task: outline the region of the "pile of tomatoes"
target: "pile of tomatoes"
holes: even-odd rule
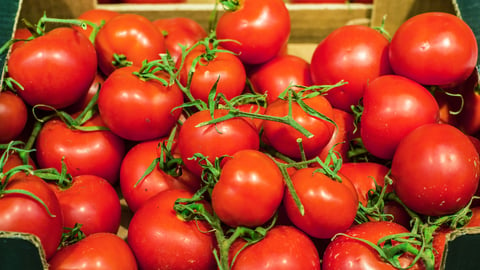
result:
[[[347,269],[359,269],[440,269],[446,234],[461,227],[479,226],[477,197],[480,174],[480,119],[477,64],[478,48],[474,34],[467,24],[452,14],[433,12],[420,14],[404,22],[392,36],[379,28],[348,24],[335,30],[317,44],[310,61],[289,53],[290,16],[283,0],[218,1],[226,11],[218,15],[213,9],[211,28],[205,29],[190,18],[162,18],[152,21],[138,14],[93,9],[74,19],[44,17],[17,30],[7,58],[7,75],[0,96],[0,230],[30,233],[40,238],[50,269],[115,269]],[[121,198],[131,214],[125,238],[118,236],[122,215]]]

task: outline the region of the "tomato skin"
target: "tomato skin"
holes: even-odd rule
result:
[[[76,223],[82,224],[81,231],[86,235],[103,232],[117,233],[120,226],[121,210],[121,206],[119,198],[113,186],[106,179],[93,175],[81,175],[73,177],[71,185],[65,189],[53,183],[48,184],[56,194],[62,209],[62,213],[64,220],[64,227],[69,228],[73,228]]]
[[[84,12],[77,17],[77,19],[84,20],[93,23],[98,26],[100,26],[108,21],[112,18],[121,14],[117,12],[110,10],[98,8],[93,8],[95,9],[90,9]],[[74,25],[75,26],[71,26],[78,31],[83,33],[86,37],[90,38],[91,32],[92,34],[93,29],[88,23],[86,29],[83,29],[82,27]]]
[[[458,17],[452,14],[439,12],[427,12],[415,16],[402,23],[393,36],[391,42],[389,53],[389,58],[393,69],[396,74],[405,76],[424,85],[446,85],[458,83],[469,77],[475,67],[478,55],[478,49],[476,39],[474,34],[468,25]],[[445,66],[451,67],[445,70]]]
[[[248,149],[258,150],[260,143],[259,135],[255,126],[252,121],[244,118],[234,118],[212,125],[207,125],[196,128],[196,125],[212,119],[208,110],[202,110],[188,117],[181,127],[179,133],[177,143],[178,150],[186,168],[195,175],[200,176],[202,171],[199,161],[190,159],[196,153],[202,153],[213,165],[215,158],[219,158],[225,155],[232,155],[241,150]],[[229,110],[218,109],[214,111],[214,119],[221,117],[227,114]]]
[[[165,53],[164,37],[152,22],[143,16],[136,14],[121,14],[110,19],[99,31],[96,36],[95,45],[98,55],[98,62],[100,70],[107,76],[113,72],[116,68],[112,63],[114,54],[124,55],[134,66],[141,66],[144,60],[150,61],[159,59],[159,54]]]
[[[277,99],[279,95],[292,85],[310,86],[313,84],[310,73],[310,64],[304,59],[295,55],[285,54],[287,55],[280,55],[253,69],[248,76],[255,91],[261,94],[267,94],[267,102],[270,103]]]
[[[382,159],[391,159],[399,142],[410,132],[416,128],[424,124],[437,123],[439,120],[439,109],[438,104],[435,99],[428,90],[421,85],[407,78],[396,75],[385,75],[377,78],[371,81],[366,88],[363,98],[363,112],[361,116],[360,134],[365,147],[372,155]]]
[[[44,124],[37,137],[35,146],[37,150],[35,153],[38,166],[41,168],[54,168],[61,172],[62,168],[62,159],[67,168],[67,172],[73,176],[88,174],[92,174],[104,178],[112,184],[117,184],[120,165],[125,153],[125,145],[123,140],[115,134],[108,130],[89,131],[85,131],[70,129],[61,119],[55,118],[48,121]],[[91,126],[105,126],[101,116],[97,114],[83,125],[84,127]]]
[[[232,157],[227,159],[223,165],[219,180],[213,188],[211,201],[213,209],[219,218],[226,224],[232,227],[241,226],[253,227],[262,225],[272,218],[282,201],[284,193],[284,185],[282,173],[274,161],[268,156],[258,150],[248,150],[237,151]]]
[[[143,80],[132,73],[138,71],[138,67],[131,66],[117,69],[106,79],[99,94],[98,103],[99,112],[106,125],[112,132],[125,139],[135,141],[141,141],[159,138],[167,135],[176,123],[182,110],[173,110],[174,108],[183,104],[183,94],[176,84],[165,86],[160,82],[156,80]],[[167,74],[159,73],[158,76],[168,81]]]
[[[399,198],[406,206],[420,214],[436,216],[451,214],[466,206],[471,199],[477,189],[480,175],[480,162],[478,153],[475,147],[468,137],[455,127],[447,124],[426,124],[414,130],[401,141],[392,160],[391,172],[394,183],[394,189]]]
[[[23,100],[17,95],[12,92],[8,91],[1,91],[0,94],[0,144],[5,144],[13,140],[19,136],[24,129],[27,122],[28,113],[27,108]]]
[[[30,233],[39,237],[47,259],[51,258],[55,253],[60,242],[63,230],[63,218],[59,202],[55,194],[45,182],[40,178],[36,176],[23,173],[17,173],[8,180],[6,190],[25,190],[35,195],[45,203],[52,216],[50,216],[46,209],[41,203],[30,197],[17,193],[7,194],[3,194],[0,200],[0,231],[9,231]]]
[[[297,102],[292,102],[292,116],[295,121],[299,123],[313,135],[313,137],[308,138],[295,129],[291,125],[270,121],[264,121],[263,125],[264,131],[264,135],[269,143],[278,151],[292,158],[301,158],[300,150],[298,145],[297,138],[301,138],[305,154],[307,158],[311,158],[319,154],[331,139],[335,130],[335,126],[331,123],[317,117],[309,114],[303,110]],[[333,108],[324,96],[318,95],[317,96],[303,99],[302,101],[312,108],[330,119],[333,119]],[[267,106],[265,114],[273,116],[282,117],[287,116],[289,111],[289,100],[278,99]]]
[[[344,80],[347,84],[331,89],[327,92],[326,97],[331,103],[333,107],[351,112],[351,106],[358,105],[363,95],[366,85],[373,79],[383,75],[391,74],[392,72],[388,58],[388,51],[389,41],[381,33],[374,29],[363,25],[348,25],[336,29],[317,45],[312,56],[310,69],[313,83],[317,85],[332,85]]]
[[[231,39],[239,42],[226,41],[221,43],[221,46],[236,53],[242,61],[247,64],[261,64],[271,59],[279,53],[288,40],[291,28],[290,23],[290,16],[285,4],[282,0],[244,0],[239,2],[239,6],[237,10],[224,12],[219,18],[216,29],[216,34],[218,39]]]
[[[182,190],[166,190],[153,197],[147,202],[135,213],[130,222],[128,230],[128,236],[127,240],[137,259],[138,264],[140,269],[214,269],[216,263],[213,254],[213,250],[215,246],[213,234],[209,230],[208,226],[203,221],[184,221],[179,218],[173,208],[175,201],[179,198],[192,198],[192,193]]]
[[[330,238],[336,234],[344,231],[353,224],[359,202],[358,197],[352,185],[346,177],[339,175],[343,182],[338,182],[319,172],[315,172],[316,168],[304,168],[296,171],[291,177],[292,182],[297,194],[305,209],[305,214],[302,216],[296,205],[290,192],[286,192],[283,201],[289,219],[299,228],[312,237],[325,239]]]
[[[293,226],[277,225],[269,230],[264,238],[260,241],[242,250],[237,257],[233,265],[232,270],[249,269],[274,269],[278,270],[285,269],[305,269],[320,270],[320,261],[318,252],[312,240],[305,234]],[[236,241],[232,247],[232,257],[243,245],[244,241]]]
[[[50,261],[49,259],[49,269],[54,270],[81,269],[89,269],[93,270],[98,269],[137,270],[138,268],[133,254],[127,243],[117,235],[110,233],[95,233],[69,246],[60,249]]]
[[[17,94],[29,105],[45,104],[58,109],[67,107],[75,102],[88,91],[90,85],[94,78],[97,71],[97,56],[96,51],[93,45],[83,34],[69,27],[57,27],[44,35],[27,42],[20,46],[11,53],[8,62],[8,72],[10,77],[18,82],[24,88]]]

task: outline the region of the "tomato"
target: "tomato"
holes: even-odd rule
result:
[[[182,189],[194,191],[195,188],[169,175],[160,169],[158,165],[142,180],[140,180],[155,159],[160,157],[159,148],[161,143],[167,139],[163,138],[162,139],[140,142],[132,147],[125,156],[122,162],[120,170],[120,186],[122,194],[130,210],[134,212],[138,210],[147,200],[164,190],[173,189]],[[200,180],[197,180],[196,187],[200,186]]]
[[[440,12],[427,12],[415,16],[402,23],[393,36],[391,42],[389,53],[389,57],[393,71],[399,75],[405,76],[424,85],[444,85],[455,84],[465,80],[469,77],[476,65],[478,54],[478,49],[476,39],[474,34],[470,27],[460,18],[452,14]]]
[[[95,9],[90,9],[80,14],[77,18],[77,19],[82,20],[84,20],[92,23],[100,27],[112,18],[118,15],[120,15],[120,13],[116,12],[116,11],[98,8],[93,8]],[[80,32],[82,32],[86,37],[90,38],[91,32],[92,34],[93,29],[88,23],[86,29],[83,29],[82,27],[74,25],[75,26],[71,26]]]
[[[8,231],[29,233],[37,236],[42,244],[47,259],[51,258],[55,253],[60,243],[63,230],[63,218],[59,202],[55,194],[45,182],[40,178],[34,175],[28,175],[24,173],[16,173],[8,181],[5,191],[11,191],[14,193],[3,193],[0,199],[0,231]],[[23,190],[32,193],[44,203],[46,207],[30,196],[19,194],[16,190]]]
[[[65,111],[71,114],[75,114],[76,113],[78,114],[82,112],[92,99],[97,93],[103,84],[105,80],[104,76],[100,73],[98,72],[95,77],[95,78],[86,94],[76,102],[70,106],[66,108],[65,107]]]
[[[183,93],[176,84],[166,85],[156,79],[145,80],[132,73],[139,71],[138,67],[131,66],[117,69],[105,81],[98,96],[98,109],[106,125],[112,132],[125,139],[135,141],[149,140],[159,138],[167,135],[176,123],[180,116],[181,110],[172,110],[183,103]],[[157,76],[168,81],[169,79],[167,73],[161,72],[157,74]]]
[[[221,46],[236,53],[243,62],[249,64],[259,64],[264,63],[279,54],[283,47],[288,41],[291,29],[290,22],[290,15],[283,0],[245,0],[238,3],[237,7],[233,10],[222,13],[218,20],[216,28],[216,35],[219,40],[226,39],[235,40],[221,42]]]
[[[301,214],[290,192],[286,192],[283,201],[289,219],[299,228],[312,237],[325,239],[330,238],[336,234],[343,232],[353,224],[357,211],[359,200],[354,188],[350,181],[346,178],[339,174],[341,181],[335,180],[320,172],[315,172],[316,168],[304,168],[296,171],[291,177],[292,183],[299,198],[304,207],[305,211],[304,215]]]
[[[269,144],[279,152],[293,158],[299,159],[301,155],[297,139],[301,137],[305,154],[307,158],[311,158],[319,154],[331,139],[335,130],[335,126],[331,122],[312,115],[303,110],[297,102],[292,101],[292,115],[293,119],[314,136],[308,138],[290,125],[273,121],[264,121],[263,126],[264,130],[264,134]],[[301,100],[307,105],[319,113],[330,119],[333,119],[333,108],[325,97],[321,95],[307,98]],[[278,99],[268,105],[265,114],[270,116],[283,117],[287,116],[289,112],[289,100]]]
[[[255,113],[260,115],[265,114],[266,108],[267,107],[254,103],[247,103],[243,104],[240,104],[235,106],[235,108],[241,111],[251,113]],[[254,124],[258,131],[260,132],[261,129],[263,124],[263,119],[246,117],[248,118],[246,119],[250,119]]]
[[[246,72],[243,64],[237,56],[229,52],[207,50],[204,45],[199,45],[186,55],[181,69],[179,75],[181,84],[185,86],[189,85],[189,90],[191,94],[195,99],[199,99],[208,102],[208,97],[213,87],[217,82],[216,91],[217,95],[221,93],[229,100],[241,94],[245,88],[246,78]]]
[[[12,92],[8,91],[1,91],[0,94],[0,144],[7,143],[17,138],[21,134],[24,129],[27,122],[28,114],[27,107],[22,99],[17,95]]]
[[[223,165],[220,175],[219,180],[213,188],[211,200],[213,209],[218,217],[226,224],[232,227],[243,226],[253,227],[262,225],[272,218],[280,204],[284,194],[284,185],[282,173],[274,161],[268,156],[258,150],[248,150],[237,151],[232,157],[227,159]]]
[[[58,109],[67,107],[75,102],[88,91],[97,71],[97,56],[95,48],[89,40],[83,34],[69,27],[58,27],[48,32],[44,35],[27,42],[20,46],[12,52],[7,63],[9,76],[23,86],[23,90],[18,91],[18,95],[29,105],[45,104]]]
[[[280,55],[253,69],[248,76],[255,92],[262,94],[266,94],[268,103],[272,102],[291,85],[311,86],[312,82],[310,72],[310,64],[304,59],[298,56],[289,54],[285,55]]]
[[[123,140],[109,130],[87,131],[76,130],[68,127],[66,123],[56,117],[46,122],[41,129],[35,143],[35,155],[39,168],[55,168],[60,172],[62,169],[62,159],[66,166],[67,172],[73,176],[88,174],[92,174],[104,178],[113,185],[118,181],[119,168],[125,153],[125,145]],[[98,126],[104,127],[105,125],[100,115],[97,114],[81,126],[87,127]]]
[[[99,269],[136,270],[137,266],[134,255],[126,242],[117,235],[110,233],[95,233],[69,246],[63,247],[56,253],[54,257],[49,260],[49,269],[54,270],[79,269]]]
[[[29,39],[32,37],[32,33],[27,29],[29,28],[20,27],[18,29],[17,27],[14,33],[14,39],[16,40],[11,46],[11,52],[12,52],[18,47],[24,44]]]
[[[376,244],[382,237],[409,232],[406,228],[394,222],[382,221],[372,221],[353,226],[345,232],[346,236],[338,236],[331,241],[327,246],[322,258],[322,269],[327,270],[333,270],[356,269],[360,270],[375,269],[398,269],[382,259],[374,249],[365,243],[347,236],[350,236],[366,240]],[[398,258],[402,267],[406,267],[410,265],[414,257],[412,253],[406,253]],[[422,262],[418,261],[411,269],[424,269]]]
[[[467,205],[477,189],[480,175],[480,162],[478,152],[469,137],[453,126],[446,124],[426,124],[419,127],[406,136],[399,144],[392,161],[391,172],[394,183],[394,190],[401,201],[412,210],[425,215],[440,216],[454,213]]]
[[[252,245],[247,247],[239,253],[234,262],[232,270],[247,269],[273,269],[277,270],[286,269],[320,269],[320,261],[318,252],[312,240],[303,232],[292,226],[277,225],[269,230],[264,238],[258,242]],[[244,241],[240,240],[233,244],[231,251],[232,257],[244,245]]]
[[[141,66],[144,60],[151,61],[160,58],[159,54],[165,53],[164,38],[162,34],[152,22],[142,15],[126,13],[112,18],[98,31],[95,41],[95,46],[97,50],[99,67],[103,74],[107,76],[117,68],[112,62],[114,59],[114,54],[125,56],[127,61],[131,61],[134,66]]]
[[[399,142],[404,137],[415,128],[424,124],[435,123],[439,121],[439,108],[437,102],[430,92],[421,85],[405,77],[394,75],[385,75],[372,80],[366,87],[363,99],[363,112],[361,116],[360,134],[365,148],[373,155],[379,158],[386,159],[391,159]]]
[[[184,46],[187,48],[189,48],[197,42],[207,37],[207,33],[203,26],[196,21],[190,18],[186,17],[175,17],[171,18],[162,18],[153,20],[153,24],[163,33],[166,50],[172,57],[176,63],[179,60],[182,54],[182,49],[180,45]]]
[[[137,259],[138,264],[140,269],[214,269],[216,263],[213,255],[213,251],[215,244],[213,234],[205,222],[199,220],[185,221],[178,217],[173,207],[176,200],[180,198],[191,198],[192,194],[190,192],[182,190],[166,190],[153,197],[148,201],[139,209],[135,213],[130,222],[128,229],[128,236],[127,240]]]
[[[117,233],[120,225],[121,211],[120,201],[115,189],[106,179],[93,175],[80,175],[73,178],[70,185],[67,188],[61,187],[54,183],[49,183],[51,188],[53,189],[59,201],[64,219],[64,227],[73,229],[76,223],[82,224],[81,231],[86,235],[90,235],[95,233],[104,232]]]
[[[241,150],[248,149],[259,150],[260,141],[258,132],[252,121],[244,118],[234,118],[214,124],[197,127],[198,124],[211,120],[213,120],[209,110],[201,110],[188,117],[181,127],[178,135],[177,144],[178,150],[183,161],[187,169],[195,175],[200,176],[203,170],[199,163],[204,164],[204,161],[192,159],[195,153],[199,153],[206,157],[213,164],[216,158],[219,158],[225,155],[232,155]],[[213,118],[214,120],[227,114],[229,110],[221,109],[215,109]]]

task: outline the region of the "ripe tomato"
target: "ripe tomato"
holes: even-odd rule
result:
[[[82,224],[81,231],[86,235],[90,235],[95,233],[104,232],[117,233],[120,225],[121,211],[120,201],[115,189],[106,179],[93,175],[80,175],[73,178],[71,184],[67,188],[61,187],[54,183],[48,183],[57,196],[62,210],[62,214],[64,218],[64,227],[73,229],[76,223]]]
[[[218,217],[226,224],[232,227],[241,226],[255,227],[264,224],[274,215],[282,200],[284,193],[284,185],[282,173],[274,161],[268,156],[258,150],[251,150],[250,149],[237,151],[232,157],[227,159],[222,167],[219,180],[213,188],[211,200],[213,209]]]
[[[255,92],[263,94],[267,94],[267,102],[270,103],[277,99],[279,95],[285,91],[291,85],[311,86],[312,82],[310,72],[310,64],[304,59],[295,55],[288,55],[280,55],[253,69],[248,76]]]
[[[292,116],[294,120],[314,135],[308,138],[290,125],[273,121],[264,121],[263,125],[264,131],[264,135],[269,143],[279,152],[292,158],[301,159],[301,153],[296,139],[301,138],[305,154],[307,158],[312,158],[320,153],[330,140],[335,130],[335,126],[329,122],[316,116],[311,115],[302,109],[297,102],[292,101]],[[333,120],[333,108],[325,97],[321,95],[307,98],[301,100],[306,104],[316,111]],[[289,100],[278,99],[268,105],[265,114],[273,116],[282,117],[287,116],[289,112]]]
[[[238,3],[236,9],[224,12],[219,18],[216,28],[216,35],[218,39],[229,39],[235,41],[226,41],[221,43],[221,46],[236,53],[243,62],[249,64],[260,64],[269,60],[278,55],[288,41],[291,29],[290,20],[290,15],[283,0],[245,0]]]
[[[268,231],[265,238],[241,251],[236,258],[233,265],[232,270],[247,269],[270,269],[280,270],[285,269],[320,270],[320,261],[318,252],[312,240],[303,232],[292,226],[277,225]],[[239,240],[233,244],[231,251],[232,258],[246,242]]]
[[[336,234],[343,232],[353,224],[359,202],[355,189],[349,180],[343,176],[339,174],[341,181],[333,180],[328,176],[320,172],[315,172],[316,168],[304,168],[296,171],[291,177],[292,183],[299,198],[304,207],[305,211],[304,215],[301,214],[290,192],[286,192],[283,201],[289,219],[299,228],[312,237],[325,239],[330,238]]]
[[[406,228],[394,222],[382,221],[372,221],[353,226],[345,232],[348,236],[337,236],[328,244],[322,258],[322,269],[327,270],[337,270],[356,269],[361,270],[374,269],[391,270],[398,269],[382,259],[374,249],[365,243],[349,237],[350,236],[363,239],[371,242],[375,244],[383,237],[391,235],[410,232]],[[403,268],[409,266],[414,258],[413,254],[406,253],[398,258]],[[411,269],[424,269],[422,262],[418,261]]]
[[[115,16],[120,15],[120,13],[116,12],[116,11],[98,8],[94,8],[86,11],[81,14],[77,17],[77,19],[84,20],[96,24],[94,25],[100,26],[108,21]],[[86,37],[90,38],[91,32],[92,34],[93,29],[88,23],[86,29],[81,28],[83,27],[78,26],[74,26],[72,27],[79,31],[83,33]]]
[[[73,176],[91,174],[104,178],[113,185],[118,181],[119,168],[125,153],[125,145],[123,140],[109,130],[87,131],[75,130],[68,127],[66,123],[57,118],[53,118],[45,123],[39,133],[35,145],[36,149],[35,153],[37,162],[39,168],[55,168],[60,172],[62,169],[62,159],[66,166],[67,172]],[[105,126],[101,116],[97,114],[84,124],[83,127],[94,126]]]
[[[200,45],[185,56],[185,60],[179,74],[181,84],[187,86],[190,79],[189,91],[195,99],[199,99],[208,102],[209,95],[214,85],[218,80],[216,91],[217,95],[221,93],[229,100],[241,94],[245,88],[246,78],[246,73],[244,65],[237,56],[228,52],[216,51],[207,50],[204,45]]]
[[[9,76],[23,86],[23,90],[18,91],[19,96],[29,105],[45,104],[58,109],[67,107],[75,102],[87,92],[94,78],[97,71],[97,56],[95,48],[89,40],[81,33],[69,27],[58,27],[48,32],[44,35],[27,42],[20,46],[12,52],[7,63]]]
[[[367,86],[363,98],[363,112],[361,116],[360,134],[365,148],[373,155],[379,158],[386,159],[391,159],[399,142],[404,137],[415,128],[424,124],[435,123],[439,121],[439,108],[435,99],[428,90],[421,85],[407,78],[396,75],[385,75],[372,80]]]
[[[106,125],[112,132],[125,139],[135,141],[149,140],[159,138],[167,135],[176,123],[180,116],[181,110],[177,110],[173,111],[174,108],[183,104],[183,93],[176,84],[166,86],[157,80],[145,80],[133,74],[133,72],[140,71],[138,67],[131,66],[120,68],[112,73],[105,81],[99,94],[98,101],[98,106],[100,114]],[[168,81],[168,75],[161,71],[157,76]]]
[[[463,81],[469,77],[476,65],[478,54],[478,49],[476,39],[474,34],[470,27],[460,18],[452,14],[440,12],[427,12],[415,16],[402,23],[393,36],[391,42],[389,53],[389,57],[392,68],[396,74],[405,76],[424,85],[444,85],[455,84]]]
[[[180,45],[190,48],[193,45],[200,40],[207,37],[207,33],[203,26],[196,21],[190,18],[184,17],[175,17],[171,18],[162,18],[153,20],[153,24],[161,31],[164,36],[165,47],[167,52],[171,55],[176,63],[180,58],[182,54],[182,49]]]
[[[127,61],[131,61],[134,66],[141,66],[144,60],[151,61],[159,58],[159,54],[165,53],[164,37],[154,24],[144,16],[136,14],[121,14],[110,19],[99,31],[96,36],[95,45],[98,55],[98,62],[100,70],[107,76],[116,69],[112,61],[114,61],[114,54],[125,56]]]
[[[350,112],[352,106],[358,105],[367,84],[376,77],[392,73],[388,57],[388,52],[389,40],[376,30],[367,26],[359,25],[347,25],[336,29],[317,45],[312,56],[310,71],[311,69],[313,83],[319,85],[334,85],[342,80],[348,83],[332,89],[327,92],[326,98],[331,102],[332,106]]]
[[[32,193],[44,203],[46,207],[32,197],[17,192],[9,193],[3,193],[0,199],[0,231],[8,231],[30,233],[37,236],[41,242],[47,259],[51,258],[55,253],[60,243],[63,230],[63,218],[59,202],[55,194],[45,182],[40,178],[34,175],[28,175],[24,173],[15,173],[8,181],[5,191],[12,191],[23,190]]]
[[[27,108],[23,100],[17,95],[12,92],[8,91],[1,91],[0,94],[0,144],[4,144],[9,142],[17,138],[21,134],[24,129],[27,122],[28,113]]]
[[[95,233],[71,245],[60,249],[49,261],[49,269],[54,270],[81,269],[87,269],[96,270],[105,269],[128,270],[134,270],[138,269],[135,258],[130,248],[126,242],[117,235],[110,233]]]
[[[192,194],[184,190],[166,190],[153,197],[148,201],[139,209],[135,213],[130,222],[128,229],[128,236],[127,240],[137,259],[138,264],[140,269],[214,269],[216,263],[213,254],[215,243],[213,235],[206,223],[201,221],[185,221],[179,218],[173,208],[175,201],[180,198],[191,198]]]
[[[459,210],[467,205],[477,189],[480,175],[480,164],[479,155],[474,145],[466,135],[456,128],[447,124],[425,124],[412,131],[399,144],[392,161],[391,172],[394,183],[394,189],[399,198],[406,206],[420,214],[436,216],[451,214]]]
[[[225,155],[232,155],[241,150],[248,149],[259,150],[260,141],[258,132],[252,121],[244,118],[234,118],[214,124],[197,127],[198,123],[199,124],[213,119],[208,110],[201,110],[188,117],[181,127],[179,133],[177,143],[178,150],[186,168],[194,174],[200,176],[203,169],[200,165],[198,160],[190,159],[197,153],[201,153],[213,164],[216,158],[219,158]],[[214,112],[213,120],[226,115],[229,111],[222,109],[216,109]]]
[[[92,99],[97,93],[102,85],[103,85],[105,79],[103,75],[99,72],[98,72],[95,77],[95,78],[86,94],[76,102],[70,106],[64,109],[67,112],[71,114],[75,114],[75,113],[79,114],[82,112]]]
[[[18,47],[24,44],[28,39],[32,37],[32,33],[27,29],[29,28],[20,27],[18,29],[17,27],[14,33],[14,39],[18,41],[15,41],[11,46],[11,52],[12,52]]]

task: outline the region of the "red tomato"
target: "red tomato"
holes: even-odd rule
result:
[[[444,85],[455,84],[463,81],[469,77],[476,65],[478,54],[478,49],[476,39],[474,34],[470,27],[461,19],[453,14],[438,12],[427,12],[415,16],[402,23],[393,36],[391,42],[389,53],[389,58],[393,69],[396,74],[403,75],[424,85]]]
[[[254,69],[248,76],[255,92],[263,94],[267,93],[267,102],[270,103],[277,99],[279,95],[285,91],[291,85],[311,86],[312,82],[310,72],[310,64],[302,58],[294,55],[290,55],[280,55],[274,58]]]
[[[312,240],[305,234],[293,226],[289,226],[277,225],[268,231],[265,238],[241,251],[236,258],[233,265],[232,270],[245,269],[270,269],[280,270],[285,269],[320,270],[320,261],[318,252]],[[231,251],[232,257],[244,245],[245,241],[239,240],[233,244]]]
[[[37,236],[41,242],[47,259],[51,258],[55,253],[60,243],[63,230],[63,219],[60,204],[55,194],[45,182],[40,178],[34,175],[27,175],[24,173],[18,173],[9,178],[5,191],[23,190],[32,193],[42,201],[48,207],[48,213],[45,206],[30,196],[23,195],[16,192],[8,194],[3,193],[0,199],[0,231],[8,231],[30,233]]]
[[[100,88],[103,84],[105,79],[103,75],[102,74],[98,72],[95,77],[95,78],[86,94],[76,102],[64,110],[72,114],[78,113],[78,114],[82,112],[92,99],[97,93]]]
[[[333,237],[335,234],[343,232],[353,224],[357,211],[359,200],[354,188],[346,177],[339,175],[343,181],[334,180],[320,172],[315,172],[316,168],[305,168],[297,170],[292,176],[291,179],[296,192],[305,210],[304,216],[301,214],[290,192],[286,192],[283,202],[289,219],[299,228],[312,237],[325,239]]]
[[[35,153],[37,162],[40,168],[55,168],[60,172],[62,169],[62,159],[67,168],[67,172],[73,176],[91,174],[104,178],[112,184],[117,183],[120,166],[125,153],[125,145],[123,140],[109,130],[87,131],[76,130],[68,127],[66,123],[56,117],[45,123],[39,133],[35,145],[36,149]],[[105,126],[101,117],[97,114],[83,125],[84,127],[99,126]]]
[[[173,208],[175,201],[180,198],[191,198],[192,194],[187,191],[181,190],[166,190],[153,197],[147,202],[135,213],[130,222],[128,229],[128,236],[127,240],[137,259],[138,264],[140,269],[196,269],[200,270],[205,269],[214,269],[216,263],[213,254],[213,250],[215,247],[214,237],[207,224],[201,221],[185,221],[179,218]]]
[[[365,147],[371,154],[379,158],[386,159],[391,159],[399,142],[410,132],[416,128],[424,124],[435,123],[439,121],[439,108],[435,99],[428,90],[421,85],[407,78],[396,75],[385,75],[372,80],[366,87],[363,99],[363,112],[361,116],[361,124],[360,131],[362,140]]]
[[[235,40],[222,42],[221,46],[236,53],[243,62],[249,64],[259,64],[264,63],[279,54],[283,47],[288,41],[291,29],[290,22],[290,15],[283,0],[245,0],[238,3],[236,9],[224,12],[219,18],[216,28],[216,35],[219,40],[226,39]]]
[[[322,270],[344,270],[349,269],[368,270],[366,269],[391,270],[398,269],[382,259],[374,249],[365,243],[349,237],[350,236],[366,240],[376,244],[382,237],[409,232],[406,228],[394,222],[382,221],[372,221],[353,226],[345,232],[348,236],[336,236],[328,245],[323,255],[322,266]],[[407,253],[399,257],[400,264],[404,267],[409,266],[414,258],[413,254]],[[424,269],[421,261],[415,264],[411,269]]]
[[[135,141],[141,141],[155,139],[168,135],[170,131],[176,123],[180,116],[181,110],[173,110],[174,108],[183,104],[183,93],[176,84],[164,86],[160,81],[154,79],[150,80],[145,80],[133,74],[133,72],[140,71],[138,67],[131,66],[120,68],[112,73],[105,81],[99,94],[98,103],[99,112],[105,122],[106,126],[113,132],[124,139]],[[168,81],[169,79],[167,73],[161,72],[155,75]]]
[[[110,19],[100,30],[97,34],[95,42],[98,55],[98,62],[100,70],[107,76],[115,70],[116,68],[112,62],[114,59],[113,54],[125,55],[127,61],[131,61],[134,66],[141,66],[144,60],[151,61],[160,58],[159,54],[165,53],[164,38],[162,34],[152,22],[145,17],[137,14],[121,14]]]
[[[90,235],[95,233],[104,232],[117,233],[120,225],[121,211],[121,206],[119,198],[115,189],[108,181],[103,178],[93,175],[80,175],[73,178],[70,186],[63,188],[53,183],[49,183],[56,194],[62,209],[62,214],[64,218],[64,227],[73,229],[76,223],[82,224],[81,231],[86,235]]]
[[[14,33],[14,39],[18,41],[15,41],[11,46],[11,52],[12,52],[17,48],[25,43],[28,39],[32,37],[32,33],[28,30],[28,28],[19,27],[18,29],[17,27]]]
[[[100,26],[108,21],[112,18],[118,15],[120,15],[120,13],[116,12],[116,11],[98,8],[94,8],[86,11],[81,14],[77,17],[77,19],[84,20],[92,23],[98,26]],[[86,29],[81,28],[83,27],[78,26],[74,26],[72,27],[79,31],[83,33],[86,37],[90,38],[91,32],[92,34],[93,29],[88,23]]]
[[[49,259],[49,269],[54,270],[81,269],[87,269],[96,270],[105,269],[128,270],[138,270],[134,255],[126,242],[117,235],[110,233],[95,233],[69,246],[60,249],[50,261]]]
[[[219,158],[225,155],[232,155],[241,150],[248,149],[259,150],[259,135],[256,128],[252,122],[244,118],[235,118],[214,124],[196,127],[199,124],[213,119],[208,110],[202,110],[187,118],[181,127],[179,133],[177,143],[178,150],[186,168],[197,176],[201,176],[202,168],[198,160],[190,159],[197,153],[201,153],[213,164],[216,158]],[[215,110],[213,120],[228,114],[228,110],[218,109]]]
[[[475,147],[468,137],[455,127],[445,124],[426,124],[409,133],[399,144],[392,161],[391,172],[394,183],[394,189],[400,200],[412,210],[425,215],[440,216],[454,213],[467,205],[477,189],[480,175],[480,164],[479,155]]]
[[[163,18],[154,20],[153,23],[162,33],[164,35],[164,39],[166,50],[172,57],[176,63],[182,54],[182,49],[180,45],[184,46],[187,48],[189,48],[197,42],[207,37],[207,33],[203,26],[196,21],[190,18],[184,17],[175,17],[171,18]]]
[[[257,150],[240,150],[231,157],[226,160],[222,167],[219,180],[213,188],[211,200],[213,209],[218,217],[226,224],[232,227],[242,226],[253,227],[259,226],[265,223],[272,218],[282,201],[284,193],[284,185],[282,173],[274,161],[264,153]]]
[[[264,135],[269,143],[279,152],[293,158],[299,159],[301,155],[297,139],[301,137],[305,154],[307,158],[312,158],[319,154],[321,150],[325,147],[330,140],[335,130],[335,126],[329,122],[316,116],[313,116],[303,110],[297,102],[292,101],[292,116],[294,120],[311,133],[313,137],[308,138],[290,125],[281,123],[274,121],[264,121],[263,125],[264,131]],[[333,120],[333,108],[325,97],[321,95],[303,99],[302,101],[316,111]],[[265,114],[273,116],[282,117],[287,116],[289,112],[289,100],[278,99],[268,105]]]
[[[182,85],[189,86],[189,91],[195,99],[199,99],[208,102],[209,93],[218,80],[216,91],[217,95],[221,93],[229,100],[241,94],[245,88],[246,78],[246,72],[243,64],[237,56],[228,52],[215,52],[205,49],[205,45],[201,45],[195,48],[185,56],[185,60],[179,74],[179,78]],[[188,85],[189,79],[191,83]]]
[[[160,192],[169,189],[182,189],[194,191],[194,188],[169,175],[156,166],[153,171],[149,174],[140,182],[141,178],[155,159],[160,157],[158,150],[159,144],[166,140],[163,138],[161,139],[141,142],[132,147],[127,153],[123,159],[120,171],[120,187],[124,198],[130,210],[134,212],[138,210],[146,201]],[[198,179],[198,187],[200,181]]]
[[[83,34],[69,27],[57,27],[44,35],[27,42],[13,51],[10,56],[8,62],[8,75],[22,86],[23,90],[18,91],[19,96],[23,98],[26,103],[30,105],[45,104],[58,109],[67,107],[75,102],[87,92],[95,76],[97,69],[97,57],[95,48],[89,40]]]
[[[261,115],[261,114],[265,114],[266,108],[266,107],[260,105],[255,103],[245,103],[247,104],[242,104],[234,106],[239,110],[245,112],[251,113],[255,113]],[[249,119],[253,122],[256,127],[258,131],[260,131],[263,124],[263,119],[256,118],[252,118],[246,117]]]
[[[347,25],[336,29],[317,45],[311,59],[311,69],[313,83],[317,85],[334,85],[342,80],[348,83],[332,89],[326,94],[326,98],[331,102],[332,106],[350,112],[352,106],[358,105],[363,95],[366,85],[375,78],[384,75],[392,73],[388,58],[388,52],[389,40],[376,30],[367,26],[359,25]]]
[[[17,95],[12,92],[8,91],[1,91],[0,94],[0,144],[5,144],[17,138],[21,134],[24,129],[27,122],[28,114],[27,108],[23,100]]]

